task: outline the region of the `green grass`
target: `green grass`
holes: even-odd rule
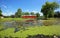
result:
[[[32,27],[28,27],[29,30],[24,30],[26,31],[21,30],[15,33],[14,32],[14,28],[10,28],[2,31],[0,31],[0,36],[3,36],[1,37],[6,36],[10,36],[17,37],[15,36],[24,38],[27,37],[29,35],[35,35],[39,34],[50,35],[57,34],[55,35],[60,35],[60,26],[58,25],[54,25],[52,26],[38,26]]]
[[[28,19],[18,18],[2,18],[4,19],[0,19],[0,22],[11,21],[23,21]]]
[[[14,32],[14,28],[9,28],[5,30],[1,31],[0,32],[0,36],[5,37],[3,36],[7,36],[18,37],[25,38],[29,35],[35,35],[39,34],[50,35],[57,34],[55,35],[60,35],[60,25],[52,25],[54,26],[50,25],[48,26],[38,26],[29,27],[26,29],[30,29],[28,30],[24,30],[26,31],[21,30],[15,33]],[[2,18],[4,19],[0,19],[0,22],[11,21],[23,21],[28,19],[18,18]],[[57,20],[55,19],[51,19],[49,20],[43,20],[43,22],[46,21],[48,21],[49,23],[54,22]],[[0,24],[0,29],[3,28],[2,24],[1,26]],[[59,20],[58,19],[58,21],[59,21]],[[49,21],[50,21],[51,22],[49,22]]]

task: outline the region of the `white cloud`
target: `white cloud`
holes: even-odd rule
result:
[[[39,12],[41,17],[42,15],[43,17],[43,13]]]
[[[33,10],[32,12],[37,13],[38,11]]]
[[[3,4],[2,7],[6,9],[9,8],[7,6]]]
[[[33,10],[32,12],[37,13],[41,14],[40,15],[40,16],[44,16],[43,15],[41,12]]]
[[[26,9],[28,10],[23,11],[26,12],[30,12],[30,10]]]
[[[40,11],[34,10],[32,10],[32,11],[28,9],[23,12],[32,12],[36,13]]]
[[[60,11],[60,7],[59,9],[55,10],[55,12],[58,11]]]
[[[5,12],[1,13],[5,16],[9,16],[6,14],[9,14]]]
[[[10,11],[6,10],[8,11],[6,12],[1,13],[5,16],[15,15],[14,14],[14,13]]]

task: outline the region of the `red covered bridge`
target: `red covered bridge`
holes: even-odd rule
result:
[[[23,15],[22,18],[31,18],[35,19],[36,17],[36,15]]]

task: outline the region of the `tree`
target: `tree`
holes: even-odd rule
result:
[[[29,13],[32,15],[35,15],[34,12]]]
[[[55,11],[54,17],[56,18],[60,18],[60,12],[58,10],[56,13]]]
[[[41,11],[43,14],[46,20],[48,17],[53,17],[54,15],[54,10],[58,8],[60,6],[55,2],[53,2],[49,3],[51,2],[46,2],[44,6],[43,4]]]
[[[15,14],[16,17],[21,17],[22,13],[22,10],[19,8]]]
[[[25,15],[30,15],[29,12],[25,12],[24,16]]]
[[[0,8],[0,16],[2,16],[2,10]]]
[[[9,17],[13,18],[16,16],[12,15]]]
[[[39,20],[40,16],[40,14],[38,13],[36,13],[36,19]]]

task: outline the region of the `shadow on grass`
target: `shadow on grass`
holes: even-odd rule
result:
[[[36,35],[32,35],[34,36],[28,35],[29,36],[25,38],[60,38],[60,36],[54,35],[47,35],[40,34]]]

